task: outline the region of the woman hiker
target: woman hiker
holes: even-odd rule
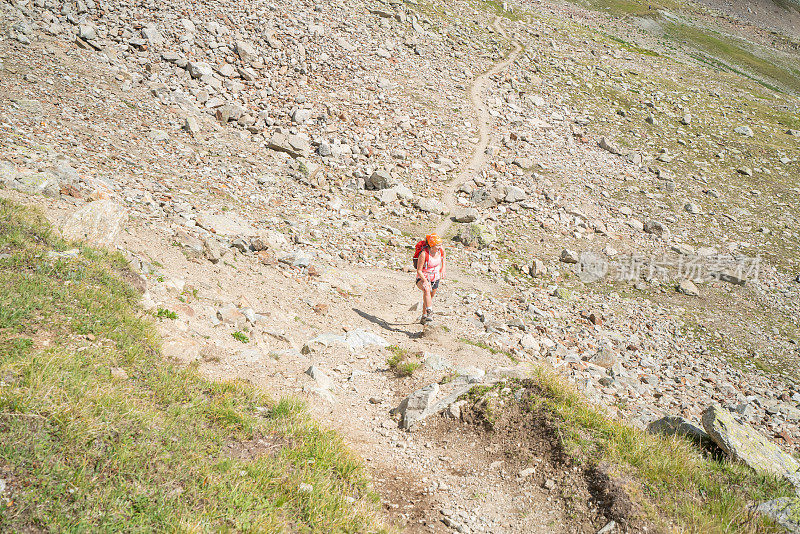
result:
[[[416,285],[423,293],[423,313],[419,323],[424,324],[433,321],[432,302],[440,282],[445,273],[445,254],[440,237],[436,234],[431,234],[426,236],[425,240],[418,243],[419,252],[415,256],[416,276]]]

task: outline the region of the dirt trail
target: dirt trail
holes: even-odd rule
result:
[[[475,176],[485,164],[487,158],[485,152],[489,142],[491,116],[487,105],[483,99],[490,78],[502,71],[515,61],[522,49],[518,41],[512,40],[512,49],[503,60],[496,63],[493,67],[476,78],[470,88],[469,100],[476,113],[479,138],[469,161],[456,178],[449,182],[442,199],[450,212],[457,206],[456,197],[456,192],[461,185]],[[449,215],[436,227],[436,233],[443,236],[449,230],[453,221]],[[500,18],[496,16],[492,23],[492,28],[505,38],[509,40],[509,36],[500,24]]]

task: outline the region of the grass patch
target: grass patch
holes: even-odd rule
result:
[[[48,258],[47,251],[63,251],[76,245],[57,239],[39,213],[0,199],[0,333],[0,476],[9,484],[0,502],[0,530],[8,532],[53,531],[199,532],[203,531],[312,532],[381,532],[378,499],[369,491],[364,469],[335,433],[318,428],[298,402],[286,398],[277,403],[243,382],[214,382],[201,377],[195,368],[177,368],[163,359],[152,317],[139,307],[140,296],[124,280],[125,262],[121,255],[82,246],[77,257]]]
[[[458,338],[458,341],[476,347],[489,351],[493,355],[500,353],[505,355],[511,360],[515,363],[518,363],[518,360],[511,352],[493,347],[482,341],[476,341],[466,338]]]
[[[250,340],[248,336],[244,333],[240,331],[236,331],[231,334],[234,339],[243,343],[249,343]]]
[[[176,312],[166,309],[162,308],[158,308],[156,313],[156,317],[160,319],[164,318],[171,319],[177,319],[178,317]]]
[[[744,465],[706,457],[689,441],[683,438],[652,435],[608,418],[590,406],[584,397],[551,373],[540,369],[539,374],[529,381],[514,382],[514,388],[526,387],[526,395],[522,397],[529,409],[542,408],[554,415],[564,449],[574,456],[596,463],[603,461],[613,463],[623,475],[631,476],[642,486],[641,505],[647,519],[669,530],[676,527],[681,532],[782,532],[770,521],[747,510],[751,504],[794,494],[791,485],[770,475],[756,473]]]
[[[386,348],[391,354],[387,360],[387,364],[392,371],[399,377],[405,377],[410,376],[421,366],[420,362],[412,359],[406,350],[394,345],[391,345]]]
[[[695,48],[706,53],[717,60],[724,67],[737,73],[748,77],[772,90],[776,90],[773,84],[767,83],[767,79],[773,81],[786,90],[795,91],[800,84],[800,72],[796,68],[778,65],[773,62],[758,56],[742,47],[729,37],[719,33],[694,27],[684,24],[671,24],[667,33],[677,41],[686,40]]]

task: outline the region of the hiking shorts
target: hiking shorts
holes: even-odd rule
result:
[[[431,286],[432,290],[437,290],[441,279],[437,279],[437,280],[431,283]],[[421,278],[417,278],[415,284],[415,285],[419,283],[422,279]]]

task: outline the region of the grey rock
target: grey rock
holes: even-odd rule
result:
[[[477,209],[473,208],[457,208],[453,213],[453,218],[456,222],[463,223],[469,223],[475,221],[479,217],[479,213]]]
[[[277,151],[284,152],[295,158],[302,157],[308,157],[311,153],[311,145],[308,139],[298,135],[288,134],[277,132],[272,135],[267,144],[268,148]]]
[[[656,235],[666,240],[671,234],[669,229],[666,224],[660,221],[654,220],[648,220],[644,222],[643,230],[647,233]]]
[[[512,203],[520,202],[526,199],[527,195],[524,190],[516,186],[506,186],[505,202]]]
[[[678,416],[667,416],[652,422],[647,427],[647,431],[652,434],[677,435],[689,438],[699,446],[708,450],[717,450],[717,445],[705,431],[700,427]]]
[[[748,137],[753,137],[754,133],[750,127],[746,125],[742,126],[739,126],[735,128],[734,127],[734,132],[740,135],[742,135]]]
[[[563,250],[559,258],[561,262],[569,264],[577,264],[579,261],[579,257],[578,253],[572,250],[568,249],[563,249]]]
[[[756,511],[772,519],[777,523],[785,528],[789,533],[800,534],[800,496],[794,497],[784,497],[769,501],[761,504],[756,507]]]
[[[142,37],[148,41],[152,45],[159,45],[164,42],[164,38],[159,31],[154,25],[149,25],[142,29]]]
[[[328,390],[333,389],[334,385],[333,380],[324,372],[316,366],[312,365],[304,372],[309,376],[316,381],[318,386],[323,389]]]
[[[385,169],[378,169],[372,173],[366,180],[366,185],[367,189],[377,189],[377,190],[390,188],[397,184],[397,180]]]
[[[200,122],[195,116],[190,116],[185,119],[183,128],[189,133],[193,136],[197,135],[201,130]]]
[[[489,246],[497,240],[496,235],[492,229],[485,225],[476,223],[471,223],[462,227],[459,231],[457,238],[461,243],[468,247],[473,247],[484,248]]]
[[[611,153],[616,155],[620,155],[621,151],[619,147],[614,142],[610,140],[605,137],[601,137],[598,143],[599,147]]]
[[[678,292],[684,294],[688,296],[699,296],[699,291],[695,284],[691,280],[683,279],[679,283],[676,289]]]
[[[38,173],[17,175],[16,181],[7,182],[7,186],[28,194],[41,194],[50,197],[57,197],[60,191],[60,183],[57,177],[53,174],[49,172],[42,172]]]
[[[92,41],[97,39],[96,27],[92,24],[80,24],[78,30],[78,36],[82,39],[88,41]]]
[[[203,252],[206,258],[210,261],[215,264],[219,262],[222,257],[222,251],[217,240],[211,237],[205,237],[203,240]]]
[[[254,46],[250,43],[246,41],[240,40],[235,41],[235,51],[244,62],[249,63],[254,61],[257,57],[257,51]]]
[[[705,430],[721,449],[733,459],[742,462],[757,471],[770,473],[785,478],[800,489],[800,462],[771,442],[752,427],[736,422],[731,414],[718,405],[714,404],[708,407],[702,415],[702,423]]]
[[[187,63],[187,69],[192,78],[196,79],[205,76],[212,76],[214,72],[212,66],[205,62],[192,62]]]
[[[445,204],[435,199],[421,197],[414,202],[415,207],[421,211],[435,214],[440,215],[444,215],[448,213],[448,210]]]
[[[292,117],[292,121],[298,124],[303,124],[307,122],[311,118],[312,114],[312,110],[305,108],[299,108],[293,113]]]
[[[83,240],[95,245],[109,247],[114,246],[121,227],[127,220],[129,212],[111,199],[90,202],[70,215],[61,228],[62,235],[68,239]]]
[[[701,211],[699,206],[693,202],[689,202],[684,205],[684,210],[689,213],[695,215],[700,214]]]
[[[440,389],[438,383],[432,383],[414,392],[409,397],[405,398],[394,412],[401,415],[400,427],[404,429],[410,429],[418,422],[425,418],[428,410],[432,404]]]

